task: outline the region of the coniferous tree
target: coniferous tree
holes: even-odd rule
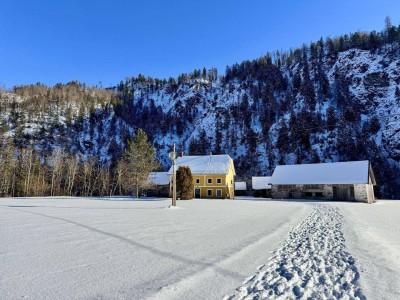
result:
[[[123,184],[128,191],[135,191],[136,197],[138,198],[140,194],[139,193],[148,183],[148,178],[150,173],[159,167],[159,165],[155,157],[155,152],[152,145],[148,140],[146,133],[142,129],[138,129],[136,136],[132,140],[128,141],[127,149],[125,151],[123,159]]]
[[[193,199],[194,191],[193,178],[190,167],[186,166],[179,166],[179,167],[176,172],[176,183],[177,193],[179,196],[181,200],[189,200]]]

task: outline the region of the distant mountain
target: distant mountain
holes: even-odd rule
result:
[[[89,88],[76,82],[51,88],[40,85],[17,87],[11,92],[2,92],[0,103],[0,133],[3,138],[11,136],[16,144],[23,148],[30,144],[35,144],[38,150],[51,152],[55,147],[63,147],[71,152],[85,156],[97,156],[104,162],[112,162],[121,156],[127,139],[133,136],[136,128],[143,128],[151,139],[164,169],[169,167],[168,151],[174,142],[184,154],[228,153],[234,160],[238,177],[245,180],[254,175],[270,175],[277,164],[285,164],[340,161],[369,159],[372,163],[379,187],[380,197],[400,197],[400,33],[400,29],[393,26],[380,33],[356,33],[332,39],[328,38],[298,49],[282,53],[268,54],[258,59],[228,66],[223,76],[218,76],[216,69],[196,71],[166,80],[140,76],[126,80],[111,90]]]

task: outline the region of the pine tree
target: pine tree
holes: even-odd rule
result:
[[[193,178],[190,167],[186,166],[179,166],[178,170],[176,172],[176,180],[177,192],[181,200],[189,200],[193,199],[194,190],[193,179]]]
[[[142,129],[138,129],[136,136],[132,140],[128,141],[128,145],[123,158],[123,186],[129,191],[135,191],[137,197],[139,197],[139,193],[147,184],[149,174],[160,166],[159,165],[155,157],[155,152],[152,145],[148,140],[146,133]]]

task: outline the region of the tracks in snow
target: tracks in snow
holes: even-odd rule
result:
[[[298,226],[291,230],[282,247],[277,249],[267,265],[259,266],[255,275],[246,279],[241,287],[237,288],[233,294],[225,296],[224,300],[237,299],[244,300],[257,299],[365,299],[359,284],[359,274],[353,258],[346,250],[344,237],[341,228],[343,216],[339,213],[338,209],[326,204],[314,204],[312,213]]]

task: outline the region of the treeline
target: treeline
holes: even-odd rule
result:
[[[275,75],[272,73],[267,75],[271,70],[272,65],[278,68],[284,67],[289,67],[294,63],[302,64],[305,56],[312,62],[317,62],[321,63],[324,60],[330,60],[333,64],[339,53],[352,49],[357,49],[375,51],[384,46],[386,46],[393,50],[397,48],[398,43],[400,43],[400,25],[397,27],[392,24],[391,20],[388,16],[385,20],[385,28],[380,32],[373,31],[369,32],[357,32],[343,35],[333,38],[328,37],[324,39],[322,37],[316,42],[312,42],[308,45],[304,44],[301,48],[291,49],[288,51],[278,51],[271,53],[269,52],[264,56],[254,60],[246,60],[238,64],[226,67],[226,71],[222,81],[228,83],[234,79],[242,80],[249,79],[254,79],[261,80]]]
[[[33,147],[20,149],[15,147],[11,140],[7,140],[0,145],[0,197],[52,196],[106,196],[134,194],[138,197],[143,189],[152,187],[148,180],[149,173],[159,167],[155,157],[155,153],[145,134],[142,130],[138,130],[137,135],[129,142],[124,154],[117,162],[102,163],[98,156],[85,157],[81,155],[69,153],[61,149],[56,149],[50,153],[46,154],[39,150],[35,150]]]

